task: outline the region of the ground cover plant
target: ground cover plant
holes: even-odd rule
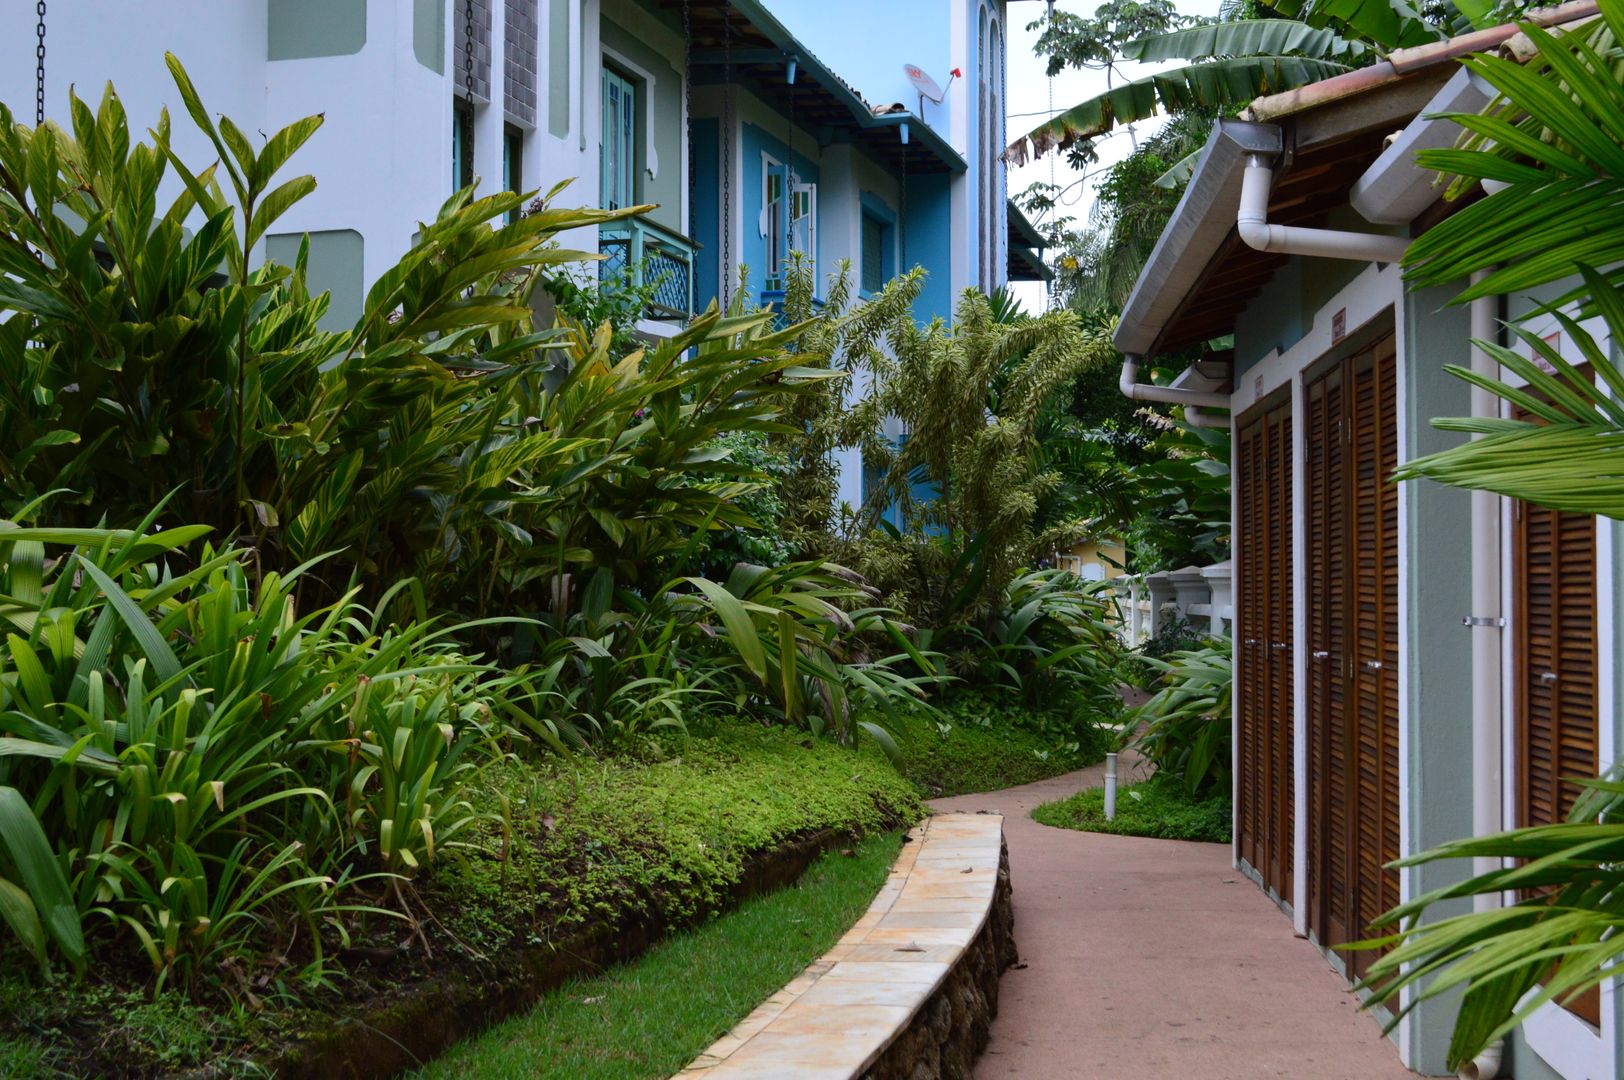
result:
[[[477,773],[464,792],[476,824],[461,858],[443,860],[417,879],[416,923],[393,917],[353,925],[343,963],[330,967],[328,988],[300,989],[290,973],[252,976],[236,999],[200,981],[191,997],[169,992],[153,998],[120,955],[109,954],[88,979],[41,994],[37,982],[15,968],[0,978],[0,1000],[14,1005],[0,1012],[0,1063],[6,1076],[151,1075],[217,1063],[224,1075],[249,1075],[293,1038],[357,1011],[398,1001],[404,987],[430,979],[484,980],[503,970],[502,958],[509,949],[566,940],[585,928],[647,918],[679,926],[719,910],[752,857],[785,841],[824,830],[875,836],[916,821],[922,810],[912,789],[874,747],[855,752],[793,732],[726,725],[707,737],[674,736],[651,743],[647,753],[598,762],[509,758]],[[224,971],[254,972],[252,953],[232,952],[220,959]],[[184,1040],[163,1034],[178,1026],[189,1032]]]
[[[745,902],[737,910],[661,944],[640,959],[594,977],[575,979],[547,995],[534,1011],[505,1022],[467,1042],[416,1075],[425,1079],[465,1076],[579,1080],[662,1078],[674,1074],[833,944],[865,910],[886,878],[901,845],[900,833],[882,833],[826,854],[792,886]]]
[[[1066,798],[1037,806],[1031,814],[1036,822],[1056,827],[1120,835],[1227,844],[1231,838],[1232,805],[1227,792],[1192,797],[1177,777],[1155,773],[1145,780],[1123,786],[1118,789],[1115,818],[1105,819],[1103,788],[1088,788]]]
[[[900,753],[898,769],[926,798],[1003,789],[1066,773],[1100,761],[1117,735],[1082,697],[1063,698],[1042,709],[1029,708],[970,693],[948,696],[934,714],[902,710],[885,721],[895,734]]]

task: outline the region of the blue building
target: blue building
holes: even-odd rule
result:
[[[850,0],[596,0],[599,15],[599,198],[606,206],[655,201],[662,205],[638,224],[607,227],[600,238],[612,273],[629,264],[679,284],[652,315],[677,316],[685,294],[692,310],[732,298],[741,266],[748,267],[752,303],[773,303],[793,252],[813,265],[820,281],[848,259],[861,294],[874,292],[899,271],[920,265],[929,272],[916,314],[949,317],[957,294],[967,286],[993,290],[1008,281],[1045,275],[1034,232],[1008,203],[1003,162],[1004,3],[987,0],[916,0],[878,5]],[[903,70],[911,62],[936,75],[946,90],[939,102],[920,94]],[[669,117],[686,114],[688,141],[680,146]],[[660,159],[682,161],[675,175]]]

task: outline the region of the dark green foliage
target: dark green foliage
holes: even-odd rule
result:
[[[1140,783],[1119,787],[1115,819],[1105,820],[1103,788],[1090,788],[1062,800],[1041,805],[1033,810],[1032,817],[1041,824],[1090,832],[1225,844],[1231,840],[1232,806],[1227,788],[1198,798],[1190,795],[1176,778],[1157,775]]]
[[[901,748],[900,771],[928,798],[1001,789],[1035,781],[1081,768],[1101,759],[1114,738],[1110,716],[1102,715],[1082,696],[1066,696],[1041,709],[1008,704],[998,696],[968,692],[951,695],[940,704],[940,716],[904,711],[886,721]]]
[[[1129,725],[1145,724],[1133,747],[1157,765],[1159,777],[1177,778],[1192,796],[1211,791],[1229,792],[1233,741],[1233,671],[1231,638],[1209,639],[1202,647],[1173,653],[1166,661],[1152,660],[1162,673],[1154,685],[1158,691],[1130,715]]]
[[[668,1077],[678,1071],[762,1001],[830,947],[863,912],[886,879],[900,846],[900,834],[871,835],[850,848],[825,855],[793,886],[748,901],[737,910],[661,944],[640,959],[593,978],[576,979],[544,997],[532,1012],[505,1022],[456,1049],[416,1075],[430,1080],[437,1077],[523,1078],[527,1080],[577,1080]]]
[[[1476,343],[1531,381],[1530,393],[1456,368],[1456,374],[1532,412],[1536,423],[1501,420],[1438,421],[1441,427],[1483,433],[1486,437],[1404,466],[1406,474],[1493,492],[1575,512],[1624,517],[1616,460],[1624,418],[1615,397],[1624,382],[1613,359],[1624,314],[1617,260],[1620,200],[1624,193],[1624,82],[1617,63],[1618,42],[1624,41],[1624,2],[1600,0],[1601,20],[1559,36],[1524,27],[1540,54],[1525,66],[1481,56],[1462,61],[1492,82],[1503,95],[1481,115],[1456,118],[1471,134],[1462,147],[1429,153],[1424,162],[1456,174],[1455,195],[1482,177],[1508,184],[1419,238],[1408,257],[1412,279],[1441,282],[1492,264],[1500,268],[1456,298],[1499,294],[1580,273],[1580,285],[1550,306],[1602,314],[1612,333],[1612,348],[1596,342],[1570,319],[1560,322],[1613,395],[1603,394],[1552,351],[1536,327],[1515,327],[1531,354]],[[1624,784],[1615,766],[1598,778],[1569,777],[1586,787],[1566,822],[1450,841],[1401,861],[1407,867],[1457,859],[1455,865],[1428,871],[1437,880],[1456,882],[1414,898],[1383,916],[1384,937],[1367,945],[1387,947],[1367,974],[1368,1003],[1394,1009],[1394,1025],[1415,1006],[1445,994],[1461,1002],[1446,1062],[1460,1068],[1540,1009],[1596,987],[1612,974],[1624,949],[1624,892],[1618,867],[1624,862]],[[1468,911],[1465,899],[1494,898],[1485,910]],[[1478,860],[1501,868],[1477,875],[1469,868]],[[1526,899],[1501,907],[1507,895]]]

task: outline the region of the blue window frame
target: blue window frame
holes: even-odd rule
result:
[[[522,167],[524,140],[524,134],[522,130],[512,125],[507,125],[504,132],[503,149],[503,187],[506,192],[518,193],[523,190]],[[515,222],[520,218],[521,210],[516,208],[508,213],[507,220],[510,224]]]
[[[879,292],[894,275],[894,228],[890,222],[865,209],[861,215],[860,288],[865,295]]]
[[[628,77],[605,64],[602,74],[602,137],[600,147],[600,204],[607,209],[619,209],[636,204],[637,193],[636,174],[636,134],[638,122],[637,87]]]

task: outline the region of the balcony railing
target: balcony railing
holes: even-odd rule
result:
[[[785,306],[787,295],[785,290],[778,288],[763,289],[760,293],[760,307],[764,309],[770,309],[777,313],[778,317],[777,326],[781,329],[785,322]],[[824,300],[814,296],[811,301],[812,315],[821,314],[825,306]]]
[[[605,257],[599,264],[600,280],[625,279],[629,269],[633,286],[651,286],[653,290],[647,313],[650,318],[664,320],[688,320],[695,311],[696,258],[699,244],[646,218],[635,218],[600,225],[599,250]]]

